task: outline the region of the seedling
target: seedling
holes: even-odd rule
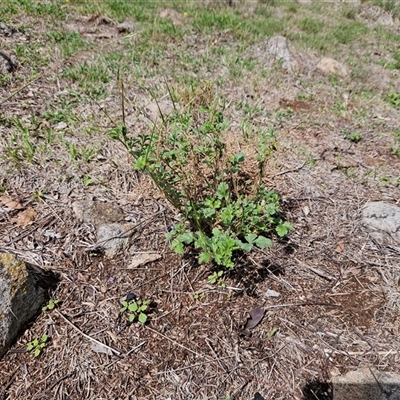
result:
[[[46,333],[39,338],[37,338],[27,344],[27,351],[32,351],[35,357],[39,357],[43,350],[46,346],[48,341],[49,341],[49,337]]]
[[[44,312],[46,311],[50,311],[56,308],[57,306],[61,301],[62,300],[56,299],[54,300],[52,299],[51,298],[46,306],[42,307],[42,311]]]
[[[203,292],[199,292],[201,293],[195,293],[194,295],[194,299],[197,300],[203,300],[205,298],[206,294]]]
[[[147,315],[151,301],[152,300],[135,300],[133,299],[128,301],[125,300],[121,302],[122,306],[120,310],[120,314],[127,313],[129,322],[131,323],[137,320],[144,325],[147,321],[148,317]]]
[[[358,143],[362,138],[362,135],[359,133],[355,131],[352,131],[348,129],[343,129],[341,132],[342,136],[346,139],[354,143]]]
[[[217,284],[222,287],[225,288],[226,286],[223,276],[224,275],[224,271],[220,270],[221,271],[216,271],[212,274],[208,276],[208,279],[211,284]]]

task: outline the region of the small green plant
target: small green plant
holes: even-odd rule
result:
[[[62,300],[56,299],[54,300],[52,299],[51,298],[46,306],[42,307],[42,311],[44,312],[46,311],[50,311],[56,308],[57,306],[61,301]]]
[[[346,139],[354,143],[357,143],[362,139],[362,135],[359,133],[346,128],[341,131],[342,136]]]
[[[218,271],[216,271],[212,274],[208,276],[208,280],[212,285],[217,284],[222,287],[224,288],[226,287],[223,276],[224,275],[224,271],[220,270]]]
[[[27,351],[32,351],[35,357],[39,357],[43,350],[46,346],[50,338],[46,333],[39,338],[37,338],[33,340],[27,344]]]
[[[186,246],[192,246],[199,251],[198,262],[203,263],[212,263],[229,268],[234,268],[233,256],[236,251],[250,252],[254,246],[261,248],[271,247],[273,241],[267,236],[274,232],[280,236],[285,236],[292,227],[281,218],[279,206],[280,197],[276,192],[267,189],[262,182],[268,160],[276,148],[276,135],[272,128],[256,133],[256,155],[250,160],[252,171],[251,177],[245,170],[246,156],[244,152],[228,153],[224,139],[228,124],[219,108],[215,105],[209,107],[199,106],[189,108],[186,112],[176,111],[167,118],[163,116],[163,124],[154,127],[151,133],[130,138],[124,126],[112,130],[109,135],[123,143],[134,159],[134,168],[148,173],[156,184],[164,193],[167,199],[180,213],[180,221],[173,226],[167,237],[175,253],[182,254]]]
[[[203,292],[197,292],[199,293],[195,293],[193,297],[194,297],[195,300],[203,300],[205,298],[206,294]]]
[[[394,108],[399,109],[400,109],[400,93],[396,92],[392,92],[384,96],[384,100],[390,105]]]
[[[148,313],[151,301],[152,300],[148,300],[132,299],[130,301],[125,300],[121,302],[122,306],[120,310],[120,314],[127,313],[128,315],[128,319],[131,323],[137,320],[144,325],[147,321],[148,317]]]
[[[90,176],[85,174],[82,178],[82,182],[84,186],[88,186],[92,185],[94,181],[93,180]]]
[[[393,143],[391,147],[391,153],[397,156],[400,157],[400,130],[393,133]]]

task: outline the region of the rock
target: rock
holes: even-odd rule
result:
[[[1,50],[0,51],[0,74],[5,74],[14,72],[18,67],[19,64],[17,59],[15,56],[7,54],[7,53]]]
[[[84,222],[94,224],[97,228],[97,242],[92,248],[92,250],[101,249],[107,256],[111,257],[117,254],[123,247],[127,243],[133,224],[127,223],[117,223],[124,220],[124,215],[123,210],[113,204],[88,200],[75,201],[72,205],[73,210],[77,217]]]
[[[148,263],[156,261],[161,259],[163,257],[159,254],[155,253],[139,253],[141,254],[136,254],[132,259],[131,263],[128,265],[127,269],[134,269],[140,266],[142,266]]]
[[[400,244],[400,207],[384,202],[372,202],[365,205],[362,211],[362,223],[369,232],[371,236],[381,244]]]
[[[122,250],[127,243],[130,236],[133,224],[128,223],[124,224],[112,223],[110,224],[105,224],[98,227],[97,234],[97,243],[95,244],[95,248],[99,248],[103,250],[108,257],[112,257]]]
[[[167,19],[165,18],[170,19],[171,22],[175,25],[182,25],[185,19],[185,15],[180,14],[179,12],[173,9],[169,8],[162,10],[159,15],[161,17],[159,18]]]
[[[109,203],[90,201],[92,200],[83,200],[72,203],[72,208],[78,219],[82,220],[83,222],[90,223],[96,226],[104,224],[113,223],[121,221],[124,219],[124,215],[122,209],[116,206]]]
[[[18,260],[15,256],[5,253],[0,253],[0,358],[6,352],[23,327],[32,319],[43,304],[45,300],[45,293],[42,287],[37,284],[37,281],[32,274],[28,271],[25,263]]]
[[[20,34],[18,30],[14,28],[12,28],[8,26],[3,22],[0,22],[0,35],[7,37],[13,36],[17,34]]]
[[[332,379],[333,393],[333,400],[352,400],[356,399],[369,400],[385,400],[389,399],[394,400],[400,400],[400,375],[392,373],[378,371],[367,368],[363,368],[355,371],[351,371],[346,374],[333,377]]]
[[[170,102],[163,100],[157,102],[156,101],[149,103],[146,107],[145,111],[146,115],[152,122],[156,122],[160,120],[162,115],[164,117],[169,115],[173,112],[174,108],[172,104]]]
[[[116,26],[118,33],[131,33],[134,31],[134,27],[133,23],[128,21],[124,21]]]
[[[326,57],[322,57],[316,66],[316,69],[325,74],[330,74],[337,75],[343,77],[347,77],[350,73],[350,71],[346,66],[339,62],[331,58]]]
[[[300,70],[299,64],[294,58],[289,49],[286,38],[280,36],[276,36],[269,39],[266,44],[266,50],[268,59],[271,63],[280,62],[283,69],[289,72],[294,72]]]

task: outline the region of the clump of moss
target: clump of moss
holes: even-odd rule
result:
[[[24,287],[28,276],[28,274],[25,263],[19,260],[14,256],[10,254],[4,253],[0,253],[0,264],[3,265],[4,269],[8,276],[8,278],[11,278],[11,295],[14,295],[16,291]]]

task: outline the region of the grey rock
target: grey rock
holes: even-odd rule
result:
[[[130,33],[134,31],[134,25],[133,23],[128,21],[124,21],[116,26],[118,33]]]
[[[115,256],[119,252],[120,252],[127,243],[130,236],[133,224],[128,223],[124,224],[112,223],[110,224],[104,224],[100,226],[97,231],[97,242],[94,248],[101,248],[105,253],[109,257]]]
[[[273,63],[276,62],[280,62],[283,69],[289,72],[294,72],[300,70],[300,66],[296,59],[295,60],[289,49],[287,41],[283,36],[276,36],[269,39],[266,44],[266,50],[269,61]]]
[[[365,205],[362,211],[362,224],[369,232],[372,237],[382,244],[400,244],[400,207],[395,205],[383,202],[370,202]]]
[[[124,219],[124,215],[122,209],[110,203],[98,202],[90,200],[83,200],[72,203],[72,208],[74,212],[78,219],[82,220],[83,222],[90,223],[96,226],[104,224],[113,223],[121,221]]]
[[[368,400],[400,400],[400,375],[392,373],[378,371],[368,368],[362,368],[357,370],[348,372],[347,374],[337,376],[332,378],[333,394],[333,400],[353,400],[357,399]]]
[[[0,50],[0,74],[4,74],[11,73],[17,69],[19,64],[17,59],[14,55],[10,55],[4,51]]]
[[[0,253],[0,357],[3,356],[26,323],[32,319],[43,304],[45,299],[45,293],[32,274],[28,271],[25,263],[19,260],[13,255],[6,253]]]
[[[7,37],[13,36],[18,34],[18,35],[20,34],[18,30],[14,28],[7,26],[4,22],[0,22],[0,35]]]

